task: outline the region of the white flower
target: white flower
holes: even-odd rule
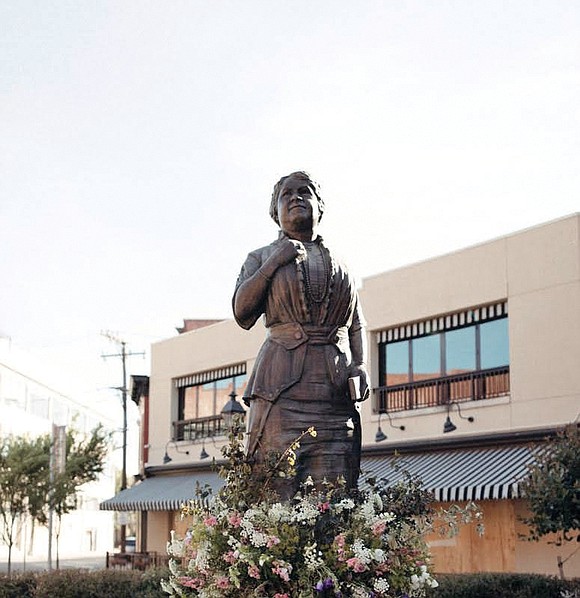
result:
[[[379,578],[374,581],[374,583],[373,587],[376,592],[384,592],[388,591],[389,587],[389,584],[387,580],[383,578]]]
[[[172,575],[176,576],[178,573],[178,564],[176,560],[174,559],[170,559],[169,562],[169,568]]]
[[[352,510],[355,506],[355,502],[351,499],[345,498],[335,505],[334,508],[335,509],[337,513],[340,513],[344,510]]]
[[[364,589],[359,586],[355,586],[354,584],[349,584],[349,588],[351,592],[352,597],[355,598],[367,598],[368,596],[368,592]]]
[[[209,550],[210,546],[208,542],[204,541],[199,544],[197,552],[195,559],[195,565],[198,570],[204,570],[208,568],[209,562]]]
[[[286,522],[290,520],[291,514],[287,507],[278,502],[271,505],[268,511],[267,516],[271,521],[276,522]]]
[[[175,530],[171,530],[170,535],[170,540],[167,544],[167,553],[172,556],[179,557],[183,556],[184,550],[184,544],[183,540],[178,539],[175,534]]]
[[[170,583],[164,579],[162,579],[161,582],[161,587],[163,591],[170,595],[174,595],[174,589]]]
[[[412,590],[420,590],[426,586],[433,588],[438,587],[438,582],[428,573],[426,565],[421,565],[419,569],[421,574],[413,574],[410,579],[411,585]]]
[[[367,565],[371,562],[373,555],[374,551],[364,546],[363,539],[358,538],[353,542],[352,549],[354,554],[363,564]]]
[[[313,571],[318,569],[324,565],[324,561],[320,557],[321,552],[317,550],[317,546],[316,542],[314,542],[305,546],[304,551],[304,557],[306,566],[309,570]]]
[[[359,512],[363,519],[370,522],[374,521],[375,509],[375,503],[371,495],[367,500],[360,505]]]
[[[291,522],[298,523],[308,522],[312,524],[315,521],[319,514],[318,508],[313,504],[307,501],[303,500],[296,506],[292,514],[291,518]]]

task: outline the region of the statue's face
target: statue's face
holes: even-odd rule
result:
[[[278,197],[278,217],[282,231],[303,230],[310,230],[318,224],[320,217],[317,197],[311,184],[307,180],[299,178],[290,178],[285,181],[280,189]]]

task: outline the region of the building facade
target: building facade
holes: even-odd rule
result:
[[[9,339],[0,339],[0,437],[13,436],[27,436],[31,438],[44,434],[51,434],[53,425],[71,427],[80,434],[89,434],[100,422],[108,429],[113,429],[113,422],[103,422],[102,415],[42,382],[34,374],[35,366],[11,348]],[[113,518],[111,513],[101,512],[98,504],[115,490],[115,470],[110,457],[99,479],[82,487],[78,495],[78,509],[62,517],[58,546],[59,558],[102,555],[113,548]],[[48,531],[46,527],[33,526],[29,520],[19,522],[15,545],[12,552],[13,568],[20,569],[28,561],[46,560],[48,556]],[[0,544],[0,559],[7,561],[7,548]],[[52,559],[56,560],[56,541],[53,536]]]
[[[397,477],[396,458],[410,471],[419,475],[442,506],[474,500],[484,512],[486,532],[481,539],[470,526],[454,538],[430,537],[437,572],[498,571],[525,571],[558,574],[557,557],[566,558],[568,548],[522,540],[525,529],[519,519],[526,511],[518,484],[546,436],[578,418],[580,396],[580,215],[575,215],[365,279],[360,292],[368,333],[372,397],[362,405],[363,437],[363,475],[380,475],[392,480]],[[180,529],[179,504],[192,497],[195,480],[218,487],[219,482],[204,456],[220,458],[220,447],[225,440],[221,410],[233,393],[240,394],[266,332],[259,323],[248,333],[229,320],[196,329],[153,345],[148,402],[147,456],[143,463],[143,482],[105,503],[101,508],[139,511],[141,516],[140,549],[164,552],[170,529]],[[580,575],[580,554],[566,561],[566,575]]]

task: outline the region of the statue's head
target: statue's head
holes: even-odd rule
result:
[[[307,172],[301,171],[297,171],[281,178],[274,187],[272,195],[269,214],[278,225],[280,225],[278,214],[278,200],[280,192],[285,182],[289,179],[296,179],[300,181],[304,181],[311,189],[316,197],[318,205],[318,213],[319,215],[317,225],[321,219],[324,211],[325,205],[320,193],[320,188],[318,184]]]

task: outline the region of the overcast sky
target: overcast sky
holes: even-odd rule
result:
[[[580,204],[580,3],[576,0],[397,1],[349,0],[70,0],[3,0],[0,4],[0,282],[0,332],[18,345],[60,362],[59,376],[83,398],[98,397],[107,376],[120,375],[120,363],[112,362],[108,374],[97,374],[101,352],[117,349],[98,334],[104,329],[117,331],[135,351],[148,351],[151,341],[172,336],[183,318],[228,318],[234,281],[246,254],[276,237],[276,225],[267,217],[271,187],[281,175],[306,168],[320,181],[327,206],[321,231],[360,278],[489,239],[578,211]],[[133,374],[145,371],[149,360],[135,357],[128,366]]]

